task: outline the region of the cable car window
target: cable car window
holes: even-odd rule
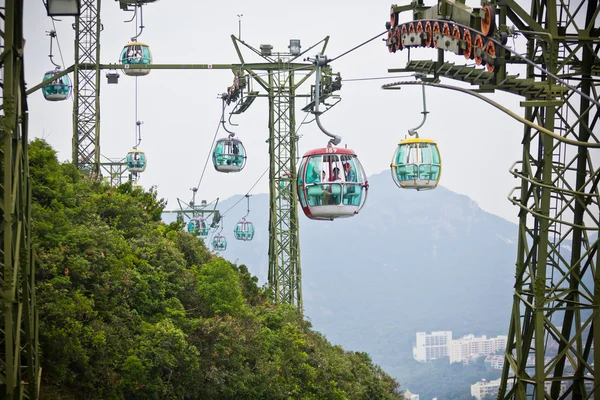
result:
[[[303,190],[300,190],[300,200],[302,207],[306,207],[307,206],[306,202],[306,198]]]

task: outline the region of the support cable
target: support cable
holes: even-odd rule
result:
[[[205,162],[201,176],[197,185],[196,188],[199,189],[205,173],[205,171],[212,154],[214,144],[216,140],[217,135],[221,126],[221,118],[220,118],[210,147],[209,146],[209,151]]]
[[[351,52],[374,40],[387,33],[388,32],[387,30],[375,36],[356,46],[351,49],[332,59],[328,60],[330,62],[334,61]]]

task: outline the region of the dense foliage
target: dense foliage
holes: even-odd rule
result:
[[[244,265],[234,265],[210,253],[201,241],[184,232],[177,223],[166,225],[159,220],[165,204],[154,191],[133,190],[129,183],[116,188],[84,178],[72,164],[60,164],[53,149],[42,140],[30,143],[30,168],[32,180],[34,244],[37,255],[36,274],[39,311],[39,334],[43,366],[42,398],[52,399],[402,399],[397,383],[372,362],[367,354],[348,352],[327,342],[293,307],[273,305],[266,289],[259,287]]]

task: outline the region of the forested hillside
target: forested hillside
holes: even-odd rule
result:
[[[237,266],[211,254],[201,241],[184,232],[177,223],[165,225],[160,219],[164,203],[154,191],[133,190],[129,183],[116,188],[84,178],[72,164],[60,164],[53,149],[42,140],[30,143],[30,170],[32,179],[34,244],[36,253],[36,273],[40,344],[42,353],[42,399],[402,399],[398,383],[375,365],[366,353],[344,351],[340,346],[333,346],[290,306],[273,306],[267,289],[259,287],[244,265]]]

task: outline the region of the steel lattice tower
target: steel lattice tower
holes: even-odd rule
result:
[[[75,56],[73,94],[74,98],[73,109],[73,127],[72,160],[80,170],[89,171],[96,176],[100,170],[100,103],[99,98],[100,76],[100,33],[102,29],[100,21],[100,0],[81,0],[81,15],[75,19]]]
[[[4,243],[0,252],[0,265],[2,297],[0,303],[4,317],[0,325],[0,396],[7,399],[38,398],[40,372],[39,359],[37,313],[35,302],[35,276],[31,237],[31,191],[29,173],[27,121],[27,98],[25,91],[23,56],[23,0],[7,0],[3,11],[0,15],[0,41],[2,52],[0,63],[2,82],[1,88],[3,101],[0,117],[0,154],[2,158],[0,211],[2,216],[0,228]]]
[[[269,174],[270,190],[269,249],[269,284],[279,302],[291,304],[302,309],[301,276],[299,246],[298,211],[296,197],[297,193],[296,180],[296,150],[295,99],[294,71],[290,72],[289,64],[279,62],[276,70],[269,74],[269,140],[270,166]]]
[[[460,2],[440,0],[436,7],[425,7],[420,3],[392,8],[387,45],[392,52],[409,46],[439,48],[437,61],[412,61],[402,70],[431,74],[435,80],[450,78],[477,85],[484,91],[501,90],[524,96],[521,105],[524,109],[523,158],[511,167],[510,173],[521,180],[521,184],[508,197],[519,209],[519,231],[513,304],[499,398],[534,399],[600,399],[600,377],[595,366],[600,357],[593,349],[600,346],[600,278],[596,269],[600,263],[600,209],[599,204],[600,158],[599,121],[600,25],[598,0],[561,1],[533,0],[529,12],[512,0],[483,3],[482,8],[471,8]],[[527,41],[527,54],[523,57],[499,45],[511,34],[523,35]],[[471,58],[483,66],[460,66],[444,60],[444,49],[460,55],[473,51]],[[412,10],[414,19],[412,23],[398,23],[398,12]],[[526,78],[508,74],[510,68],[517,65],[526,65]],[[495,31],[486,29],[484,23],[498,15],[498,25]],[[466,89],[431,83],[437,85],[481,96]]]

